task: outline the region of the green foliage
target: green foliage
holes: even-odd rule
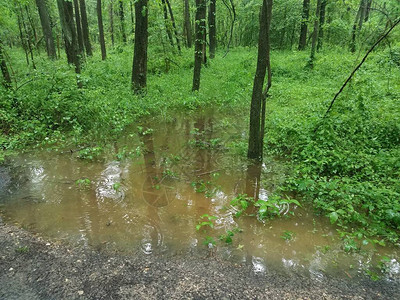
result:
[[[211,216],[207,214],[205,214],[200,217],[201,220],[207,220],[205,221],[200,221],[196,226],[196,230],[198,230],[198,231],[202,228],[206,226],[212,228],[214,228],[214,224],[213,221],[217,219],[219,219],[215,216]]]
[[[291,241],[295,238],[296,234],[294,232],[286,230],[286,232],[285,230],[281,236],[282,239],[286,241]]]
[[[87,178],[83,178],[76,180],[75,184],[79,187],[82,188],[86,188],[90,186],[91,182],[91,180]]]
[[[30,249],[28,246],[22,246],[15,249],[16,252],[21,254],[28,253]]]

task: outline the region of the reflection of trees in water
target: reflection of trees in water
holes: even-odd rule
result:
[[[259,198],[260,189],[261,181],[260,183],[261,177],[262,164],[258,162],[250,162],[247,167],[246,174],[245,195],[246,193],[249,197],[253,197],[253,198],[256,202]]]

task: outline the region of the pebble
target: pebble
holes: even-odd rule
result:
[[[81,290],[79,291],[78,292],[79,295],[83,295],[84,293],[85,292]]]

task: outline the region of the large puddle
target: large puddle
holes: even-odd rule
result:
[[[193,255],[226,259],[239,263],[251,264],[255,273],[263,273],[268,268],[277,268],[285,272],[303,271],[318,280],[327,274],[352,277],[376,267],[385,255],[386,279],[400,278],[399,251],[394,248],[379,248],[368,246],[359,253],[347,254],[343,252],[340,239],[336,234],[336,229],[324,218],[314,216],[311,209],[291,207],[295,214],[263,223],[250,216],[234,217],[236,210],[229,204],[237,195],[245,193],[268,201],[268,197],[285,175],[285,163],[265,157],[262,167],[249,166],[247,161],[234,153],[242,150],[236,142],[245,136],[247,128],[241,117],[227,117],[205,114],[201,117],[179,116],[167,121],[144,124],[130,128],[103,158],[92,161],[78,157],[93,155],[90,150],[57,152],[39,151],[21,155],[0,170],[0,209],[6,221],[14,223],[33,232],[38,232],[52,238],[63,239],[91,246],[102,251],[115,251],[138,255]],[[197,231],[196,227],[204,215],[215,216],[214,227],[204,226]],[[217,238],[233,230],[232,243],[225,243]],[[211,239],[217,243],[212,247]]]

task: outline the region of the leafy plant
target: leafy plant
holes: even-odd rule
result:
[[[200,221],[196,226],[196,230],[198,230],[198,231],[202,228],[206,226],[212,228],[214,228],[214,225],[213,221],[217,219],[219,219],[215,216],[211,216],[207,214],[205,214],[201,216],[200,219],[204,219],[207,221]]]

